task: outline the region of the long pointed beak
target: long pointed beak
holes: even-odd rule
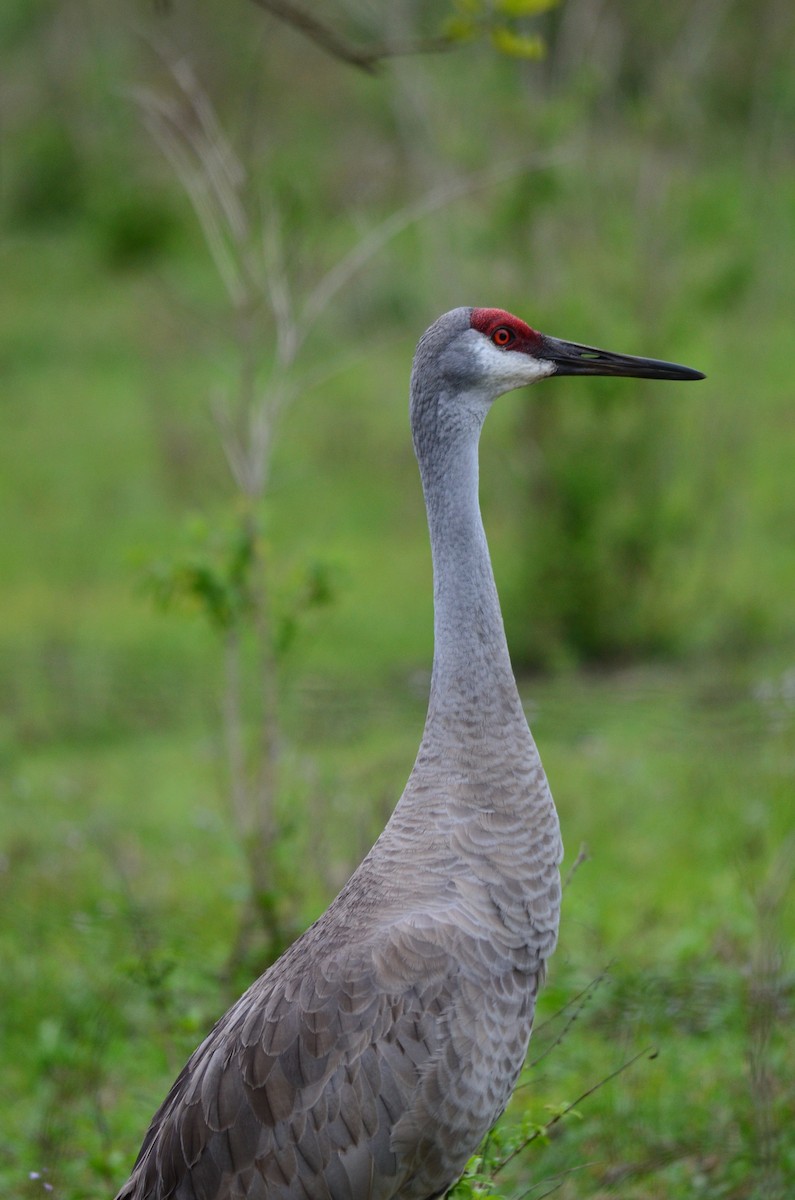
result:
[[[619,376],[674,380],[694,380],[706,378],[702,372],[689,367],[661,360],[619,354],[562,340],[541,334],[541,348],[534,351],[535,357],[554,363],[555,374],[568,375]]]

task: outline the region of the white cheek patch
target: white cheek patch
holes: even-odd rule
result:
[[[499,349],[483,336],[473,344],[473,352],[484,373],[484,384],[495,396],[505,391],[531,384],[554,373],[556,367],[549,360],[537,359],[520,351],[506,350]]]

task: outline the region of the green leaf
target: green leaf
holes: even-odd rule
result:
[[[492,43],[497,51],[507,56],[519,58],[538,60],[544,56],[546,48],[543,39],[538,35],[528,35],[520,34],[505,26],[495,26],[491,32]]]
[[[495,0],[495,10],[504,16],[516,19],[536,16],[557,6],[558,0]]]
[[[443,25],[443,34],[453,42],[466,42],[471,40],[478,34],[478,27],[476,22],[470,19],[463,17],[452,17]]]

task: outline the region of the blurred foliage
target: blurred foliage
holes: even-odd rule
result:
[[[142,579],[143,587],[163,610],[198,611],[214,631],[222,634],[245,627],[255,608],[256,584],[252,576],[263,557],[269,560],[273,551],[264,545],[255,546],[254,539],[263,537],[242,514],[224,522],[218,518],[212,528],[200,517],[191,518],[185,532],[185,549],[179,556],[154,560],[146,566]],[[270,599],[277,609],[273,614],[273,648],[278,659],[287,654],[310,614],[334,603],[338,581],[333,565],[316,557],[302,563],[269,563],[269,572],[275,572]]]
[[[480,37],[488,37],[496,52],[511,57],[531,60],[543,57],[546,43],[541,35],[524,31],[518,23],[547,12],[554,7],[558,0],[497,0],[493,3],[486,0],[454,0],[454,14],[448,18],[443,27],[446,34],[453,42],[468,42]]]
[[[10,203],[12,223],[28,227],[44,226],[72,220],[80,213],[86,201],[86,188],[79,156],[69,128],[57,120],[45,120],[32,127],[22,147],[13,174],[14,181]]]
[[[242,623],[253,608],[254,602],[251,572],[257,557],[254,544],[254,534],[248,521],[242,520],[233,523],[232,527],[208,529],[206,522],[198,518],[191,522],[189,531],[190,548],[181,558],[173,561],[158,561],[150,564],[145,577],[145,584],[162,608],[171,608],[177,603],[187,603],[198,608],[214,630],[224,632]]]
[[[131,198],[116,197],[112,203],[96,212],[93,223],[100,252],[111,269],[139,267],[168,253],[174,243],[179,231],[179,222],[172,202],[154,195]]]

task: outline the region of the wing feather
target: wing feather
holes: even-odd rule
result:
[[[399,1195],[420,1200],[444,1189],[461,1169],[458,1136],[455,1082],[463,1071],[479,1071],[479,1037],[509,1038],[502,1029],[487,1029],[476,957],[495,972],[492,950],[461,948],[455,931],[405,921],[379,931],[377,938],[341,947],[319,958],[300,942],[231,1009],[194,1054],[155,1117],[130,1180],[118,1200],[226,1200],[267,1195],[268,1200],[383,1200]],[[496,974],[502,978],[511,1037],[522,1000],[515,995],[524,986],[512,964],[497,957]],[[465,1147],[467,1153],[490,1122],[479,1114]]]

